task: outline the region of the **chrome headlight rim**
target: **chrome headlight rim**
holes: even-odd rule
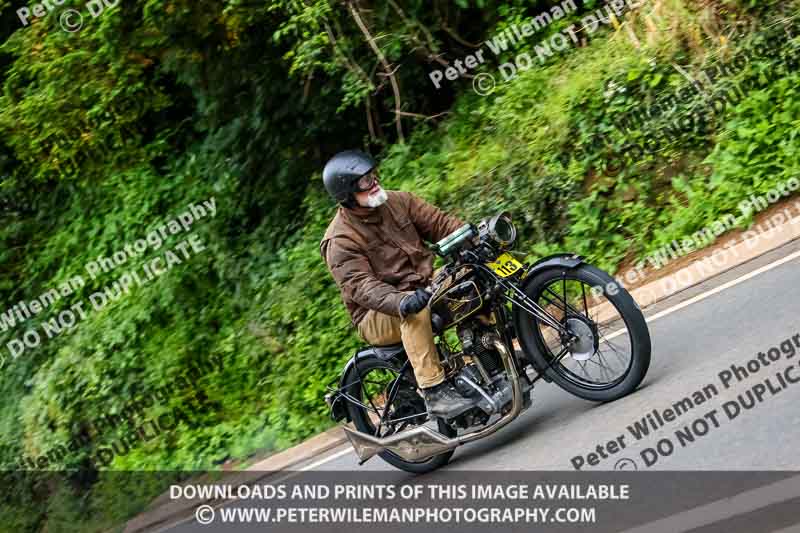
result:
[[[512,221],[511,216],[508,212],[503,212],[491,218],[488,223],[488,235],[496,244],[503,248],[510,248],[515,242],[517,235],[517,231],[515,226]],[[509,236],[501,236],[497,229],[498,223],[507,225]]]

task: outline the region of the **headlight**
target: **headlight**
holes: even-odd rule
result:
[[[506,213],[502,213],[491,218],[488,224],[488,234],[491,239],[502,248],[509,248],[514,242],[516,238],[516,229],[511,220],[510,214]]]

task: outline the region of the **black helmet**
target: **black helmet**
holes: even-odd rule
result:
[[[356,183],[360,178],[377,166],[376,162],[370,155],[358,150],[349,150],[338,153],[328,161],[323,170],[323,179],[326,190],[336,201],[346,206],[352,206],[352,194],[358,190]]]

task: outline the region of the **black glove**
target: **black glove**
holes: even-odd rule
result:
[[[400,313],[403,318],[417,313],[424,309],[432,296],[430,292],[420,288],[415,291],[415,293],[407,295],[401,300],[399,308]]]

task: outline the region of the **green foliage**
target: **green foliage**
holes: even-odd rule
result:
[[[19,358],[7,362],[0,377],[0,459],[9,468],[68,443],[90,420],[122,410],[131,399],[176,382],[197,360],[220,359],[224,367],[178,388],[145,411],[148,418],[183,409],[191,415],[149,441],[139,440],[97,472],[97,448],[134,433],[143,420],[119,424],[49,467],[80,469],[49,485],[31,478],[19,482],[19,493],[0,504],[0,514],[10,529],[60,531],[83,520],[86,531],[103,531],[138,510],[183,470],[213,469],[228,461],[252,459],[252,453],[281,449],[330,426],[323,391],[359,344],[317,246],[335,209],[321,187],[320,170],[326,158],[340,149],[365,145],[381,152],[384,185],[414,192],[470,221],[508,209],[519,225],[521,250],[534,257],[561,250],[575,251],[610,271],[735,210],[738,201],[797,175],[797,68],[785,68],[793,42],[786,41],[733,76],[719,78],[713,92],[735,82],[752,87],[743,98],[699,127],[666,135],[668,121],[702,112],[705,98],[697,93],[640,126],[620,131],[619,117],[659,101],[687,83],[676,64],[694,75],[762,39],[744,32],[731,43],[719,39],[735,26],[763,27],[771,10],[728,1],[718,14],[679,0],[669,0],[658,19],[634,13],[623,20],[638,37],[638,45],[621,29],[602,32],[541,67],[527,70],[486,98],[472,93],[467,82],[435,90],[427,72],[475,50],[470,46],[551,5],[514,0],[354,3],[400,82],[403,111],[425,117],[447,111],[446,118],[403,117],[406,142],[397,142],[394,95],[382,66],[349,9],[328,0],[252,3],[212,0],[121,3],[72,34],[61,31],[53,15],[21,28],[9,2],[0,2],[0,11],[16,21],[0,26],[0,255],[2,312],[21,300],[29,300],[79,274],[88,284],[22,326],[0,333],[0,346],[47,321],[142,264],[144,257],[91,281],[83,265],[140,238],[192,204],[215,197],[218,213],[193,227],[207,249]],[[116,471],[165,472],[133,482]],[[174,235],[163,247],[174,248],[186,235]]]

